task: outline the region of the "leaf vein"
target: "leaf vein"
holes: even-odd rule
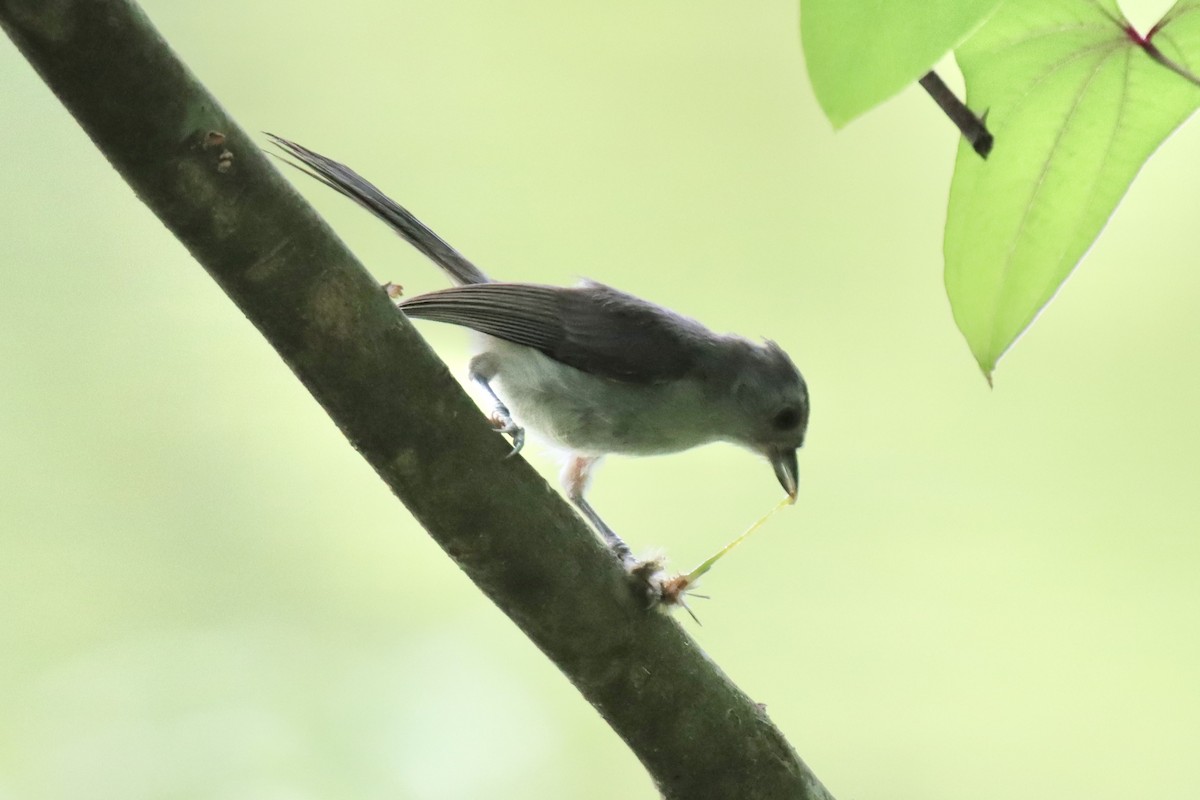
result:
[[[1065,135],[1097,75],[1118,48],[1114,47],[1099,60],[1092,72],[1081,86],[1057,134],[1039,173],[1010,245],[1001,269],[1001,292],[993,312],[989,350],[995,351],[998,332],[994,322],[999,309],[1006,303],[1011,292],[1011,285],[1007,279],[1013,268],[1016,251],[1040,194],[1045,186],[1046,178],[1054,162]],[[1067,59],[1062,63],[1066,63],[1076,59]]]
[[[1012,110],[1007,117],[1014,117],[1030,97],[1042,83],[1053,77],[1060,71],[1075,62],[1088,56],[1107,49],[1115,50],[1122,46],[1123,42],[1118,39],[1112,39],[1099,42],[1089,47],[1073,51],[1060,61],[1052,65],[1024,90],[1021,94],[1014,97],[1012,101]],[[1097,70],[1112,53],[1103,53],[1098,63]],[[1002,128],[1004,124],[997,124],[997,130]]]
[[[1125,119],[1128,101],[1131,74],[1130,61],[1134,51],[1130,48],[1125,51],[1125,63],[1120,97],[1117,107],[1117,117],[1112,127],[1108,141],[1092,177],[1091,184],[1087,193],[1090,201],[1111,157],[1114,146]],[[1081,213],[1077,217],[1069,238],[1064,239],[1063,246],[1055,263],[1060,265],[1083,225],[1087,214]],[[1043,287],[1042,294],[1053,287],[1054,283],[1059,280],[1055,272]]]

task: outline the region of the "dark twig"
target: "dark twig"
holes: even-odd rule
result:
[[[986,129],[986,113],[981,117],[977,116],[962,102],[936,73],[931,70],[919,80],[920,84],[938,104],[949,118],[959,129],[964,137],[978,155],[986,159],[992,148],[994,141],[993,135]]]

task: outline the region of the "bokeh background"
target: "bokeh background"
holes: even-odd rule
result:
[[[799,502],[707,577],[702,628],[682,619],[710,655],[769,712],[837,798],[1196,797],[1200,726],[1200,424],[1197,230],[1200,129],[1184,127],[1149,164],[1080,270],[986,386],[953,325],[941,283],[940,234],[956,139],[950,124],[916,86],[836,135],[815,106],[798,46],[796,1],[567,4],[536,0],[415,0],[314,5],[146,0],[146,13],[246,129],[276,131],[354,165],[495,275],[556,284],[590,276],[676,308],[717,328],[779,339],[805,371],[815,403]],[[0,253],[0,798],[651,798],[656,794],[638,762],[564,679],[431,543],[237,310],[127,188],[8,42],[0,40]],[[593,502],[635,547],[664,546],[681,568],[694,565],[779,500],[770,467],[729,446],[652,460],[610,459],[594,484]],[[359,209],[312,181],[298,183],[374,273],[415,293],[445,285],[437,270]],[[468,337],[453,327],[421,327],[461,375]],[[1143,1],[1126,9],[1145,26],[1169,5]],[[527,456],[553,478],[553,459],[531,447]]]

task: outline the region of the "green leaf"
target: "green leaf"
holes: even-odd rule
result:
[[[968,35],[998,4],[999,0],[818,0],[801,0],[801,37],[810,79],[818,101],[833,125],[838,128],[918,80],[945,54]]]
[[[1133,31],[1113,0],[1008,0],[956,54],[967,84],[970,108],[988,111],[988,126],[995,136],[995,147],[986,162],[960,142],[950,197],[944,245],[946,286],[956,322],[989,381],[998,360],[1047,304],[1093,242],[1146,159],[1200,104],[1193,63],[1200,61],[1200,17],[1198,0],[1178,3],[1144,40]]]

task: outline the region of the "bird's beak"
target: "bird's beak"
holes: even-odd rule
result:
[[[797,452],[795,448],[773,448],[768,449],[768,458],[775,471],[775,475],[793,503],[796,499],[798,488],[798,475]]]

